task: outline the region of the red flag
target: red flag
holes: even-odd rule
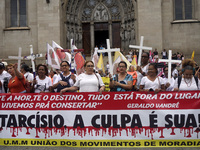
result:
[[[82,73],[83,71],[84,73],[84,66],[85,60],[81,53],[79,52],[80,53],[76,53],[75,56],[76,70],[76,74],[78,75]]]

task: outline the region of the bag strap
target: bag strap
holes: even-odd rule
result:
[[[115,74],[116,78],[117,83],[118,81],[118,74]]]
[[[182,76],[178,76],[178,87],[179,89],[180,85],[182,79]]]
[[[194,78],[196,82],[197,87],[198,89],[198,77],[194,76]]]
[[[97,78],[98,82],[99,87],[100,85],[99,79],[96,73],[94,73]]]

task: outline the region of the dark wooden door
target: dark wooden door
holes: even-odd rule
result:
[[[90,23],[84,23],[82,24],[83,38],[83,47],[85,55],[87,55],[87,56],[91,54],[91,46],[90,31]]]
[[[115,48],[121,48],[121,44],[120,31],[120,23],[118,22],[113,22],[112,25],[112,47]]]

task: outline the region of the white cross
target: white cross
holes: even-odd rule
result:
[[[167,62],[168,64],[168,82],[170,82],[171,78],[171,64],[174,63],[179,63],[179,64],[183,61],[179,60],[172,60],[172,50],[169,50],[169,52],[168,59],[159,59],[159,62]]]
[[[113,75],[113,71],[112,60],[111,52],[121,51],[120,50],[119,48],[111,49],[110,47],[110,43],[109,39],[106,39],[107,45],[107,49],[99,50],[96,52],[101,53],[107,52],[108,54],[109,64],[110,70],[110,74]]]
[[[20,71],[20,67],[21,61],[23,58],[24,57],[21,57],[22,48],[20,46],[19,49],[18,56],[8,56],[9,59],[17,59],[18,61],[18,71]]]
[[[140,45],[140,46],[133,45],[129,45],[129,48],[134,48],[139,49],[139,53],[138,62],[138,66],[142,65],[141,64],[141,62],[142,50],[152,50],[152,47],[147,47],[143,46],[144,36],[141,36]]]
[[[35,78],[35,65],[34,60],[35,58],[33,54],[33,47],[34,46],[30,45],[30,53],[31,59],[30,57],[32,65],[32,67],[34,76]]]

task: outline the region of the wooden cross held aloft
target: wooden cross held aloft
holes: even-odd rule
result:
[[[30,50],[31,62],[33,71],[34,77],[36,76],[35,65],[34,60],[35,58],[33,54],[33,47],[34,46],[30,45]]]
[[[110,47],[110,43],[109,39],[106,40],[107,44],[107,49],[101,50],[96,51],[99,53],[102,53],[107,52],[108,53],[108,57],[110,70],[110,74],[113,75],[113,71],[112,60],[111,52],[121,51],[120,50],[119,48],[111,49]]]
[[[142,65],[141,64],[141,62],[142,50],[152,50],[152,47],[147,47],[143,46],[144,36],[141,36],[140,45],[140,46],[133,45],[129,45],[129,48],[134,48],[139,49],[139,53],[138,62],[138,66]]]
[[[23,57],[21,57],[22,48],[20,46],[19,49],[18,56],[8,56],[9,59],[17,59],[18,61],[18,71],[20,71],[21,59],[22,61]]]
[[[168,82],[170,82],[171,78],[171,64],[174,63],[180,63],[183,61],[179,60],[172,60],[172,50],[169,50],[169,52],[168,59],[159,59],[159,62],[164,62],[168,63]]]

